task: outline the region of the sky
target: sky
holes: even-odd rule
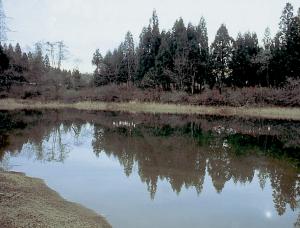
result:
[[[177,18],[182,17],[187,25],[190,22],[197,25],[202,15],[206,20],[211,43],[220,25],[225,22],[231,36],[236,37],[239,32],[253,31],[257,32],[259,39],[263,38],[265,28],[270,27],[273,36],[276,32],[282,11],[287,1],[283,0],[182,0],[69,0],[3,0],[4,9],[9,18],[8,23],[12,32],[8,34],[9,40],[13,43],[19,42],[24,50],[28,51],[37,41],[64,41],[69,50],[68,60],[63,64],[66,69],[78,68],[83,72],[93,72],[94,68],[91,63],[92,55],[98,47],[103,55],[109,50],[117,47],[123,40],[127,31],[132,31],[136,43],[138,43],[140,34],[144,26],[148,25],[153,10],[156,9],[159,18],[160,28],[170,30]],[[296,13],[300,5],[300,0],[290,0],[294,7]]]

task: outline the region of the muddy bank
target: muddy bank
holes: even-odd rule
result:
[[[102,228],[111,227],[104,218],[100,216],[91,210],[85,208],[75,203],[67,202],[54,191],[48,188],[42,180],[28,177],[27,178],[24,174],[0,171],[0,227],[7,228],[20,228],[39,227],[52,228],[64,227],[81,228],[85,227],[92,228]]]

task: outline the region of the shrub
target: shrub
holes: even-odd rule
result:
[[[179,91],[164,91],[160,88],[153,89],[155,88],[142,89],[135,86],[123,84],[124,85],[117,85],[113,84],[99,87],[89,87],[87,86],[78,90],[71,89],[67,89],[63,86],[59,86],[54,84],[47,85],[23,85],[13,86],[9,93],[4,93],[0,94],[1,98],[11,97],[12,98],[34,99],[47,100],[61,100],[65,102],[87,101],[120,102],[127,102],[131,101],[144,102],[155,102],[181,104],[204,105],[221,106],[225,105],[238,107],[239,106],[281,106],[300,107],[300,80],[289,80],[289,81],[284,88],[249,87],[232,89],[234,88],[224,88],[221,95],[217,89],[205,89],[201,94],[189,95],[185,92]]]

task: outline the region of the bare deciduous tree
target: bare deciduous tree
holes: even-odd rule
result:
[[[9,32],[10,31],[8,27],[6,22],[7,18],[4,10],[2,0],[0,0],[0,42],[4,42],[7,41],[7,32]]]
[[[67,59],[68,49],[68,48],[63,41],[58,41],[57,44],[57,63],[58,69],[60,69],[63,61]]]

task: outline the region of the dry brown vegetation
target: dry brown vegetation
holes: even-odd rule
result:
[[[300,81],[290,81],[285,87],[281,88],[252,87],[238,88],[224,88],[221,95],[217,89],[205,89],[202,93],[193,95],[180,91],[163,91],[159,89],[150,89],[144,90],[134,86],[120,85],[110,85],[99,87],[85,87],[77,90],[71,89],[67,89],[57,86],[39,86],[35,85],[17,86],[12,87],[9,94],[2,93],[0,96],[3,98],[30,99],[34,99],[42,101],[52,101],[71,102],[90,101],[113,102],[128,102],[132,101],[139,102],[164,103],[173,104],[207,105],[208,106],[230,106],[234,107],[247,106],[264,107],[269,106],[292,107],[300,107]]]
[[[251,117],[273,119],[300,120],[300,109],[296,108],[262,107],[230,107],[222,106],[218,107],[212,106],[180,105],[172,104],[148,103],[136,102],[96,102],[86,101],[74,103],[50,102],[43,102],[31,100],[2,99],[0,102],[0,110],[34,109],[66,109],[66,108],[82,110],[116,111],[136,113],[148,113],[190,114],[209,115],[228,116]]]

